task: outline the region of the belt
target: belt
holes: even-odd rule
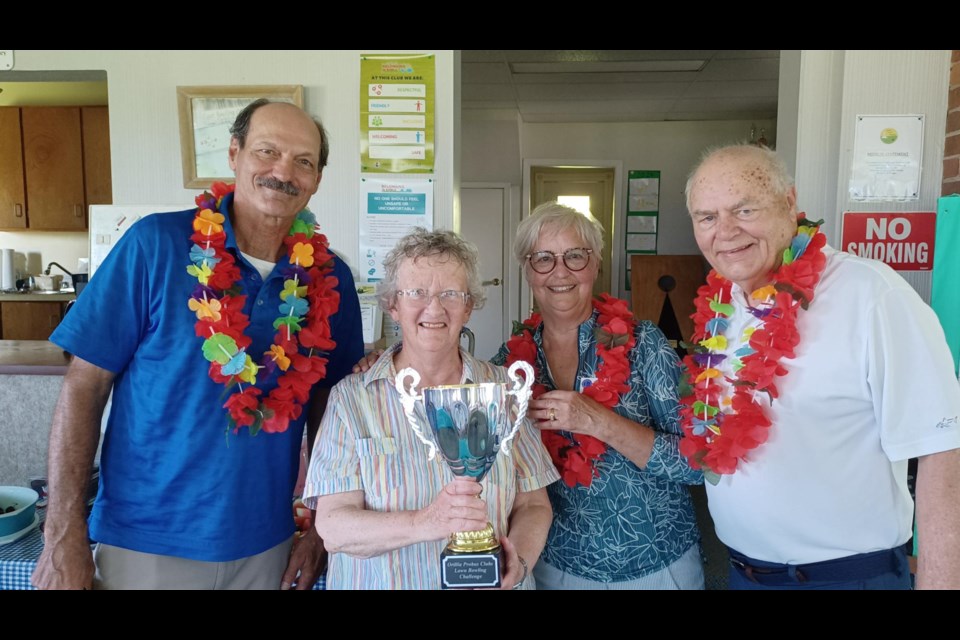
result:
[[[901,547],[814,563],[796,565],[773,563],[753,559],[728,547],[731,566],[738,570],[749,580],[764,585],[785,585],[808,582],[847,581],[867,579],[886,573],[893,572],[900,573],[900,558],[904,552]]]

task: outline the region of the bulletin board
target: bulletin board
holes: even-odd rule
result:
[[[625,281],[627,289],[631,288],[631,255],[655,255],[657,251],[657,237],[659,226],[659,208],[660,170],[630,170],[628,174],[628,197],[625,236]]]

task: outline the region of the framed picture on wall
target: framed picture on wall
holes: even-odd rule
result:
[[[242,86],[182,86],[177,88],[183,179],[185,188],[208,188],[213,181],[233,179],[233,175],[228,162],[228,152],[231,136],[229,130],[239,112],[251,102],[260,98],[289,102],[303,108],[303,89],[301,85],[246,85]]]

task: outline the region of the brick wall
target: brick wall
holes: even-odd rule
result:
[[[947,119],[946,124],[946,133],[944,150],[943,169],[942,196],[960,192],[960,50],[953,50],[952,54],[950,75]]]

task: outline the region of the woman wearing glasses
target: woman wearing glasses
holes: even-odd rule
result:
[[[700,472],[692,470],[677,450],[680,436],[678,392],[679,360],[658,328],[648,321],[635,321],[625,302],[606,296],[594,299],[591,292],[600,269],[602,229],[596,220],[555,202],[541,205],[520,225],[513,245],[539,309],[500,351],[493,361],[505,365],[522,358],[535,367],[538,382],[527,414],[538,428],[562,479],[547,489],[555,515],[545,548],[535,571],[538,588],[571,589],[703,589],[703,576],[694,511],[686,485],[703,482]]]
[[[402,326],[403,342],[395,345],[365,371],[348,377],[333,388],[313,451],[305,492],[305,504],[316,508],[316,527],[331,554],[326,587],[333,589],[440,589],[440,556],[450,533],[483,529],[489,520],[500,537],[504,552],[502,588],[530,587],[527,573],[540,555],[553,514],[544,487],[558,477],[534,429],[525,421],[509,456],[500,455],[482,482],[455,478],[440,456],[429,461],[426,446],[417,439],[406,420],[394,382],[397,371],[411,366],[421,374],[420,387],[477,382],[508,382],[505,369],[477,360],[459,348],[460,330],[484,300],[475,247],[451,232],[417,229],[399,242],[384,261],[386,277],[379,290],[381,306]]]

